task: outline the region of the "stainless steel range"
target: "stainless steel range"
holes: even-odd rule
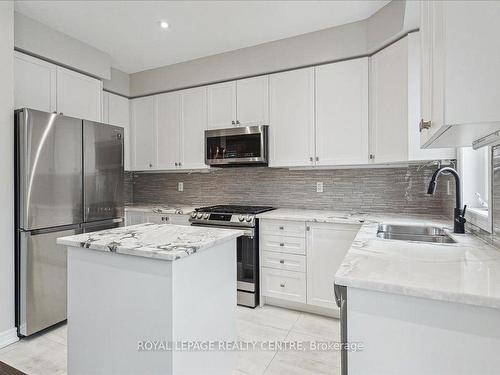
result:
[[[199,208],[192,213],[190,220],[192,225],[239,229],[245,231],[245,234],[237,239],[237,303],[240,305],[255,308],[259,303],[259,251],[258,220],[255,215],[275,209],[272,207],[256,206],[219,205]]]

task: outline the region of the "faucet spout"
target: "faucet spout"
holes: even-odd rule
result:
[[[427,193],[431,195],[435,194],[437,186],[437,182],[440,175],[444,172],[450,173],[454,176],[455,182],[456,188],[455,186],[456,203],[454,213],[454,233],[465,233],[465,224],[466,220],[464,216],[465,216],[466,206],[462,209],[461,195],[461,190],[460,177],[457,171],[450,167],[443,167],[436,170],[433,175],[429,184]]]

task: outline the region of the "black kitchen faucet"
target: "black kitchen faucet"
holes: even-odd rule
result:
[[[455,191],[456,193],[456,205],[454,211],[454,233],[465,233],[465,228],[466,218],[465,220],[466,204],[462,210],[461,197],[461,192],[460,177],[457,171],[450,167],[443,167],[436,170],[431,179],[428,189],[427,193],[431,195],[435,193],[437,184],[438,177],[444,172],[449,172],[454,176],[456,185]]]

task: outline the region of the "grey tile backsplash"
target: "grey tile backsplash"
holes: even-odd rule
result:
[[[444,176],[440,180],[436,195],[432,196],[426,195],[427,185],[436,167],[426,167],[410,166],[406,168],[339,169],[335,170],[294,170],[259,167],[219,169],[205,173],[145,173],[127,174],[125,191],[128,202],[141,203],[155,203],[197,205],[220,204],[268,205],[278,207],[290,207],[316,209],[349,210],[372,212],[392,212],[422,214],[433,214],[451,216],[454,203],[454,183],[448,184],[449,176]],[[316,193],[316,181],[324,183],[324,193]],[[184,192],[177,192],[177,182],[184,182]]]

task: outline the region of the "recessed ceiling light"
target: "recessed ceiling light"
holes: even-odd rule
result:
[[[165,29],[169,28],[169,24],[165,21],[160,21],[160,27],[164,29]]]

